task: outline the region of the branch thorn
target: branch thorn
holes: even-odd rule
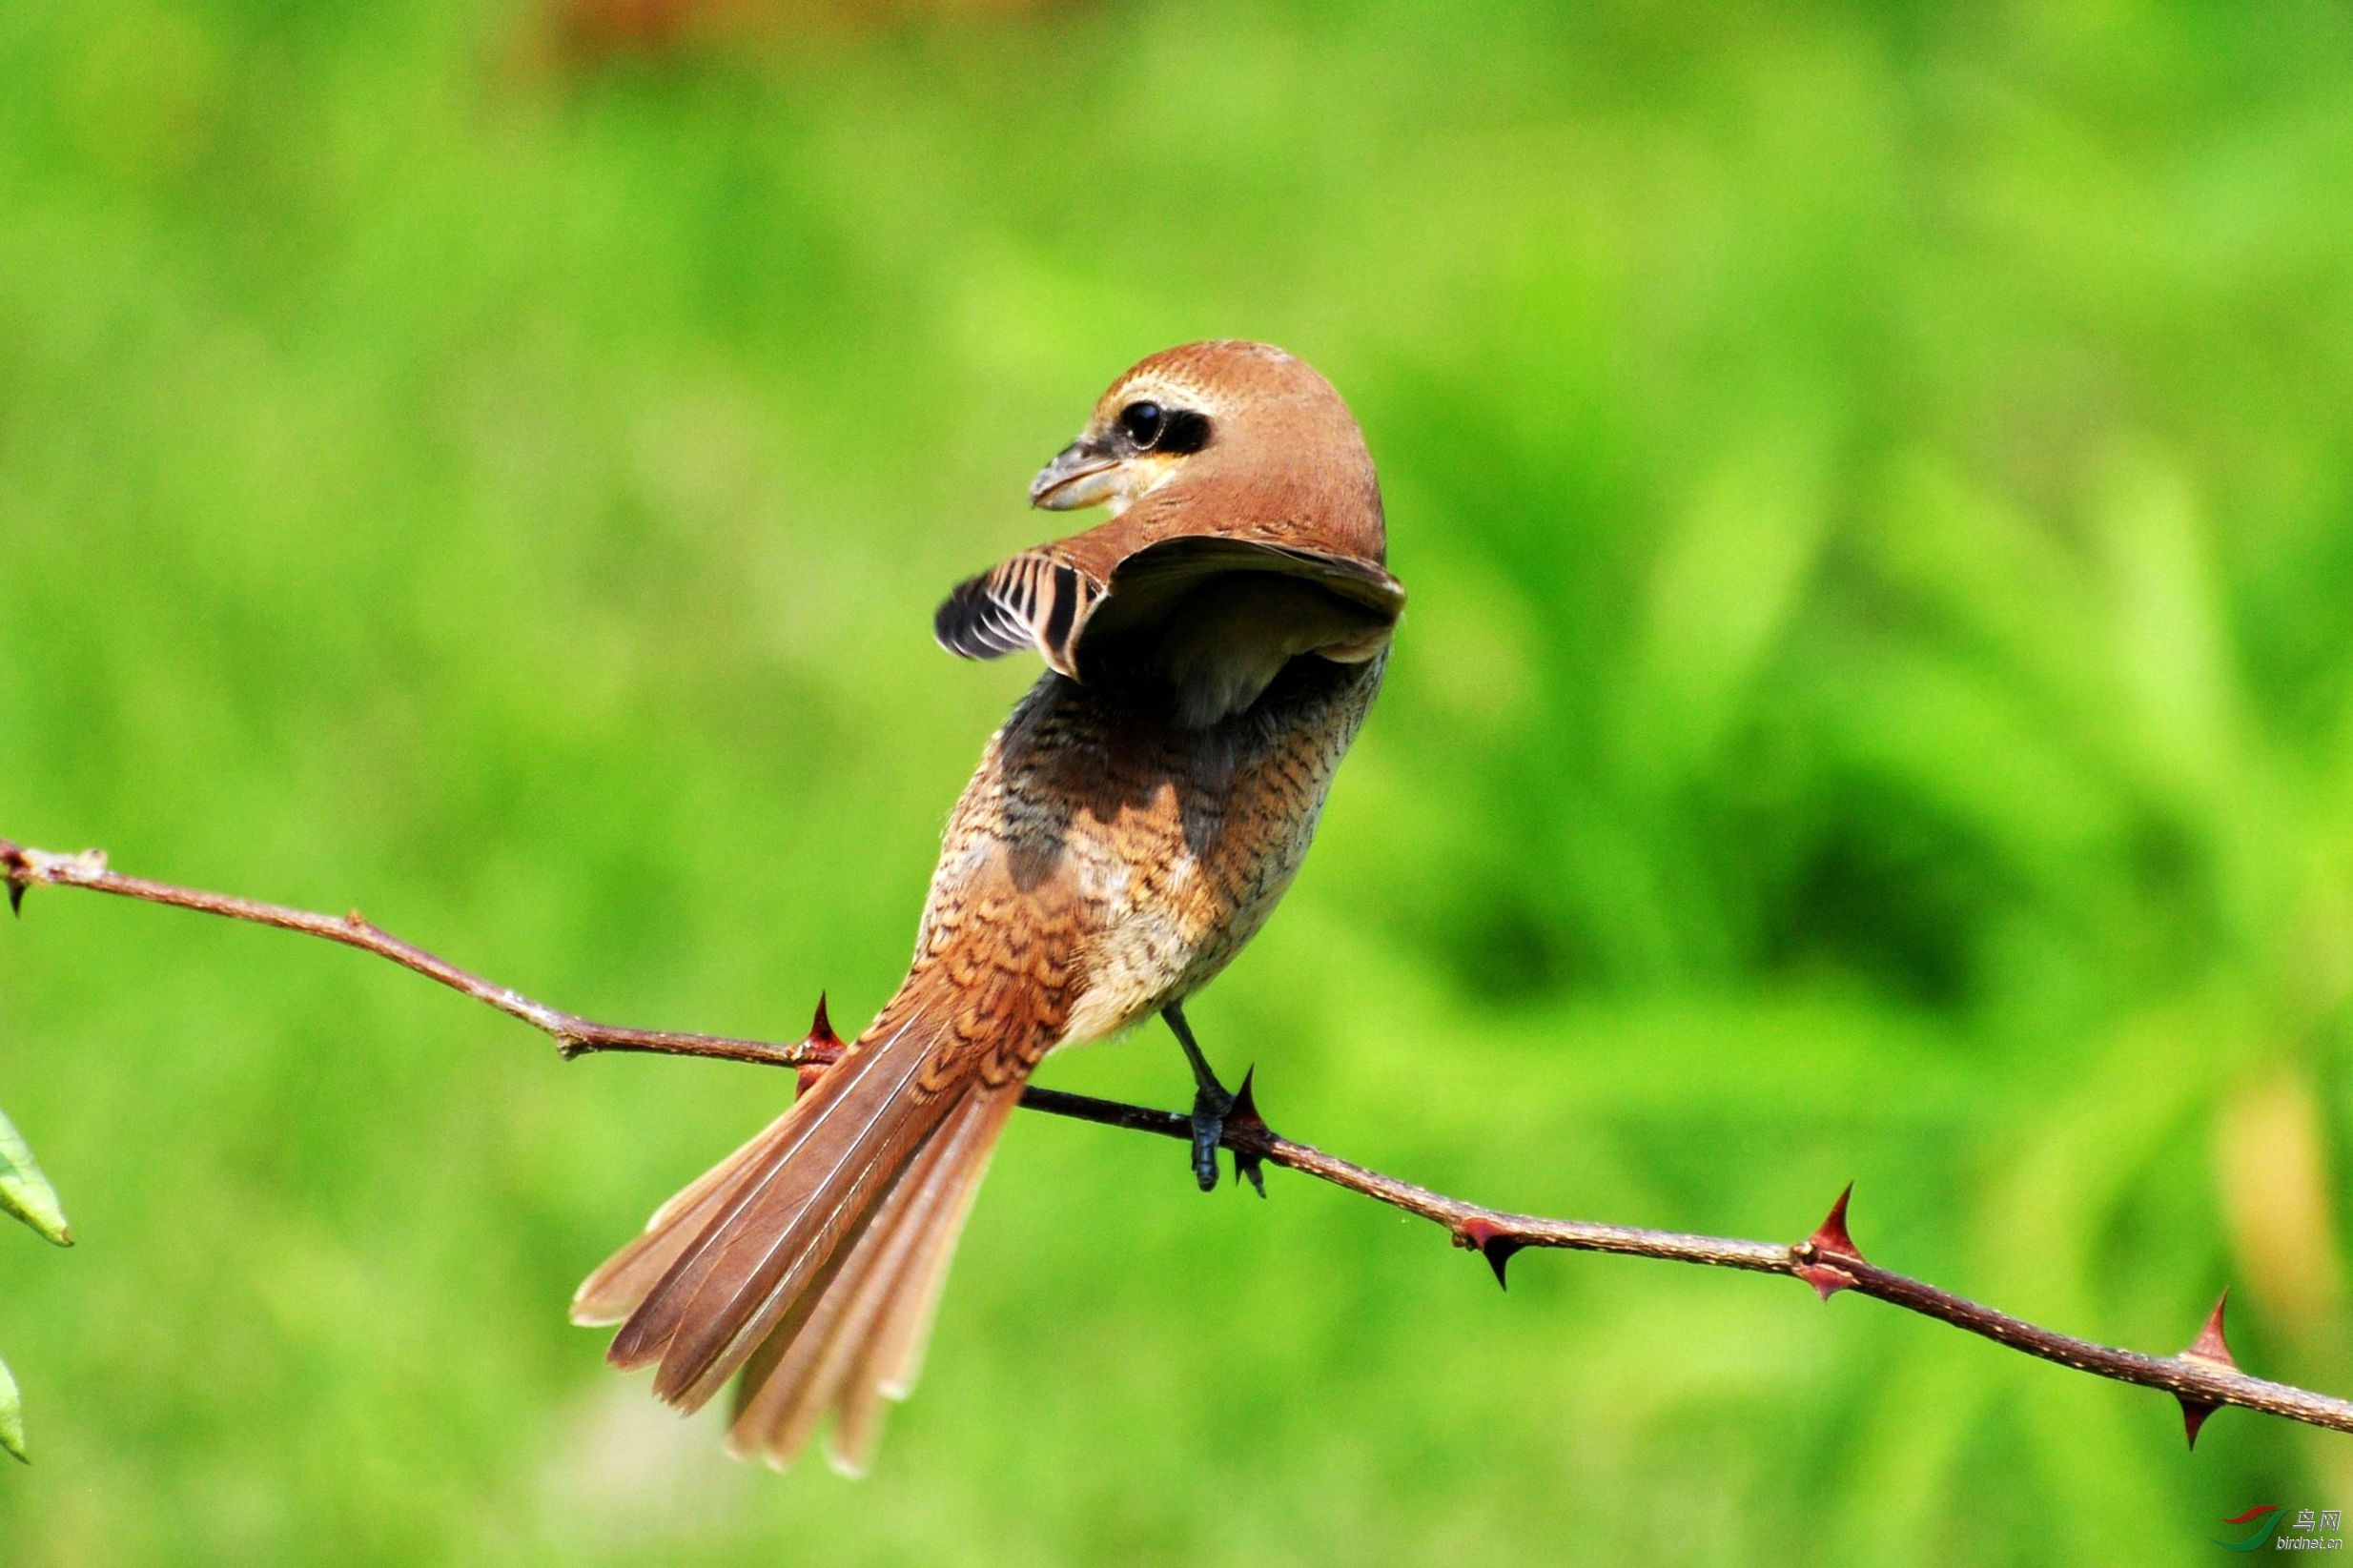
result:
[[[2233,1372],[2239,1371],[2238,1365],[2226,1343],[2224,1329],[2225,1311],[2229,1293],[2226,1288],[2218,1299],[2194,1342],[2179,1354],[2180,1357]]]
[[[1262,1130],[1270,1130],[1255,1102],[1254,1087],[1255,1069],[1255,1066],[1247,1069],[1234,1096],[1234,1100],[1224,1118],[1228,1127]]]
[[[1855,1275],[1837,1264],[1848,1263],[1860,1264],[1866,1262],[1848,1231],[1847,1215],[1853,1186],[1851,1181],[1835,1200],[1825,1219],[1808,1240],[1792,1250],[1795,1260],[1794,1274],[1813,1288],[1823,1302],[1838,1292],[1855,1285]]]
[[[2229,1293],[2226,1288],[2217,1301],[2196,1339],[2180,1353],[2179,1358],[2220,1370],[2238,1372],[2238,1366],[2227,1345],[2224,1333],[2224,1316]],[[2177,1398],[2181,1407],[2187,1442],[2192,1449],[2205,1421],[2218,1407],[2212,1403],[2178,1395]]]
[[[1227,1130],[1254,1131],[1271,1134],[1271,1130],[1256,1105],[1254,1091],[1255,1068],[1254,1064],[1245,1072],[1224,1119]],[[1236,1174],[1248,1182],[1262,1200],[1266,1195],[1262,1169],[1262,1155],[1232,1148]]]
[[[2210,1403],[2177,1395],[2182,1414],[2187,1445],[2193,1450],[2203,1424],[2218,1407]]]
[[[813,1047],[828,1049],[838,1053],[844,1047],[829,1020],[828,994],[821,990],[806,1043]]]
[[[21,907],[25,890],[31,877],[31,862],[22,847],[10,841],[0,840],[0,869],[4,869],[8,882],[10,906],[12,914],[21,917]]]
[[[805,1063],[797,1069],[796,1095],[808,1092],[847,1049],[830,1023],[827,993],[821,992],[804,1048],[823,1059]]]
[[[1507,1232],[1488,1220],[1474,1219],[1464,1222],[1454,1233],[1455,1245],[1478,1251],[1489,1266],[1501,1289],[1508,1290],[1506,1272],[1510,1259],[1527,1246],[1527,1242]]]

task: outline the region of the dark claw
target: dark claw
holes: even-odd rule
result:
[[[1254,1102],[1252,1090],[1254,1071],[1246,1071],[1237,1092],[1226,1091],[1195,1041],[1178,1007],[1173,1004],[1163,1009],[1163,1016],[1181,1047],[1197,1082],[1197,1094],[1190,1120],[1194,1167],[1198,1186],[1203,1192],[1214,1191],[1218,1178],[1217,1153],[1229,1129],[1267,1130]],[[1248,1182],[1262,1199],[1265,1195],[1260,1155],[1235,1150],[1236,1176]]]
[[[1191,1117],[1194,1171],[1199,1188],[1204,1192],[1214,1191],[1218,1181],[1217,1151],[1224,1135],[1225,1117],[1235,1105],[1235,1096],[1204,1085],[1197,1092]]]
[[[1262,1171],[1262,1157],[1254,1153],[1247,1154],[1238,1151],[1233,1155],[1237,1175],[1248,1182],[1262,1200],[1266,1194]]]

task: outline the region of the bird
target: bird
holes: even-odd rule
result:
[[[952,1252],[991,1154],[1033,1070],[1054,1050],[1105,1038],[1157,1015],[1171,1027],[1194,1074],[1192,1170],[1203,1191],[1216,1187],[1223,1117],[1234,1108],[1181,1011],[1259,929],[1299,868],[1336,772],[1377,695],[1406,596],[1385,565],[1385,521],[1376,471],[1359,425],[1336,389],[1304,360],[1268,344],[1232,339],[1189,343],[1148,356],[1111,383],[1078,437],[1036,473],[1028,499],[1050,512],[1104,507],[1100,525],[1021,552],[955,587],[935,614],[935,640],[954,655],[986,660],[1033,649],[1046,667],[989,743],[947,825],[906,978],[870,1024],[772,1124],[659,1209],[640,1234],[585,1280],[572,1303],[575,1323],[617,1327],[606,1359],[624,1371],[654,1366],[654,1395],[690,1412],[736,1380],[728,1452],[785,1469],[830,1415],[828,1458],[849,1476],[870,1467],[886,1406],[912,1390]]]

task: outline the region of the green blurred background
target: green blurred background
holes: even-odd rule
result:
[[[928,613],[953,580],[1052,531],[1022,488],[1119,368],[1182,338],[1262,336],[1311,357],[1352,399],[1385,477],[1395,566],[1415,593],[1389,682],[1288,906],[1194,1015],[1217,1060],[1252,1063],[1277,1126],[1382,1168],[1492,1203],[1677,1228],[1793,1238],[1854,1178],[1856,1235],[1875,1258],[2063,1328],[2159,1352],[2184,1343],[2225,1282],[2252,1370],[2353,1391],[2343,1283],[2353,864],[2353,21],[2320,3],[1446,8],[1357,2],[911,6],[31,1],[0,21],[0,833],[58,849],[103,843],[122,868],[370,917],[535,994],[615,1021],[795,1035],[821,986],[853,1022],[898,975],[946,806],[1031,667],[960,665],[931,645]],[[2208,1562],[2220,1520],[2256,1503],[2353,1509],[2353,1441],[2224,1412],[2190,1456],[2170,1400],[2072,1375],[1850,1296],[1641,1262],[1530,1254],[1505,1294],[1435,1229],[1278,1172],[1268,1201],[1193,1192],[1176,1146],[1035,1117],[1013,1127],[963,1249],[927,1375],[867,1483],[744,1469],[601,1366],[602,1337],[564,1325],[569,1290],[657,1201],[773,1113],[788,1085],[743,1067],[554,1056],[530,1031],[368,959],[167,911],[39,890],[0,936],[0,1094],[67,1197],[78,1251],[0,1231],[0,1346],[27,1389],[36,1467],[0,1472],[0,1560],[19,1565],[215,1563]],[[1049,1083],[1177,1105],[1182,1066],[1158,1036],[1054,1062]]]

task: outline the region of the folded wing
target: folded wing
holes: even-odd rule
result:
[[[1141,672],[1168,682],[1189,722],[1205,724],[1249,706],[1287,662],[1303,654],[1358,663],[1384,650],[1405,601],[1402,586],[1378,562],[1287,544],[1221,536],[1186,535],[1158,540],[1123,557],[1101,581],[1052,544],[1023,553],[959,586],[938,611],[934,628],[943,646],[965,657],[989,658],[1033,645],[1053,668],[1073,679],[1091,681]]]

